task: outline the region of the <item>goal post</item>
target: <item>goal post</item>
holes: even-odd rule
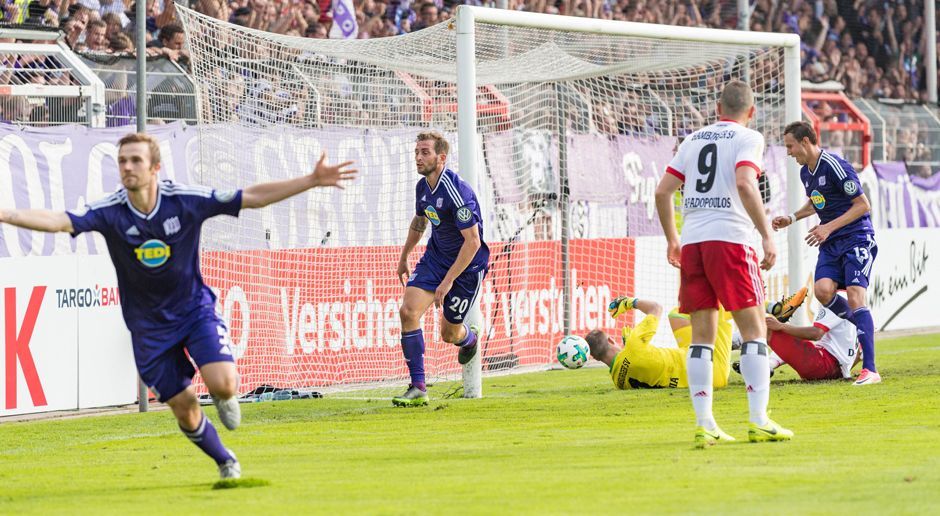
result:
[[[458,119],[461,150],[459,166],[462,174],[475,178],[479,165],[474,151],[478,132],[476,111],[477,93],[477,50],[475,40],[475,31],[478,24],[560,31],[568,33],[585,33],[662,40],[673,40],[702,45],[715,44],[780,47],[784,48],[784,110],[786,123],[801,120],[800,37],[795,34],[770,33],[690,27],[667,26],[579,17],[571,17],[465,5],[460,5],[456,11],[457,87]],[[791,259],[802,254],[802,233],[794,227],[787,235],[787,246],[789,251],[787,288],[791,293],[804,285],[807,278],[803,259]],[[787,207],[791,213],[802,207],[802,190],[798,172],[800,167],[793,160],[786,160]],[[565,332],[569,332],[571,312],[565,309]],[[567,247],[567,227],[562,227],[562,249]],[[565,274],[564,291],[570,292],[569,276]],[[465,381],[479,382],[480,376],[465,376]],[[567,218],[563,216],[563,224],[567,225]],[[563,259],[567,260],[567,253],[563,251]]]
[[[769,142],[765,158],[772,213],[795,209],[803,198],[795,167],[781,146],[784,124],[800,118],[799,37],[792,35],[662,26],[461,6],[452,20],[404,36],[365,40],[317,40],[266,33],[221,22],[182,7],[178,9],[188,37],[201,115],[195,180],[220,189],[297,176],[325,149],[333,161],[356,160],[361,177],[343,192],[312,191],[237,219],[214,218],[203,233],[203,272],[230,323],[244,388],[268,385],[330,389],[367,386],[400,389],[409,379],[399,345],[398,312],[402,290],[393,273],[415,203],[414,135],[425,129],[442,131],[453,145],[448,161],[479,198],[491,264],[470,318],[482,327],[478,357],[463,369],[456,362],[456,348],[439,340],[439,311],[430,310],[424,319],[427,373],[431,382],[460,380],[464,397],[482,396],[481,376],[554,365],[554,346],[562,336],[599,329],[616,338],[622,325],[639,321],[633,312],[613,322],[605,306],[618,295],[637,295],[658,301],[667,311],[675,305],[678,274],[664,260],[665,247],[652,196],[679,139],[712,120],[722,84],[734,78],[751,81],[759,111],[752,124]],[[775,235],[780,256],[767,281],[774,297],[805,283],[799,232]],[[664,320],[654,343],[670,346],[672,337]],[[410,257],[412,267],[423,250],[423,245]]]

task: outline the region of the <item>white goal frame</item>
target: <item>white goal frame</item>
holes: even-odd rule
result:
[[[479,166],[476,153],[478,134],[476,106],[476,58],[475,29],[477,23],[607,35],[681,41],[705,44],[755,45],[784,48],[785,122],[789,123],[801,120],[800,41],[799,35],[671,26],[553,15],[461,5],[456,12],[458,131],[458,162],[460,173],[471,184],[476,184],[479,176]],[[792,292],[804,285],[805,269],[801,259],[802,249],[801,231],[795,230],[804,226],[798,223],[788,233],[788,287]],[[482,396],[482,371],[480,353],[463,369],[464,398],[478,398]],[[803,195],[796,162],[790,158],[787,163],[788,210],[796,211],[803,203]],[[570,289],[566,267],[565,290]],[[474,318],[479,319],[478,307],[474,307]],[[566,310],[566,329],[570,310]],[[563,259],[567,259],[567,253],[563,251]]]

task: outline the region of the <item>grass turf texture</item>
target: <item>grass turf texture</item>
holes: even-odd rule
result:
[[[694,418],[686,390],[614,391],[603,368],[498,377],[484,381],[484,400],[435,399],[444,387],[433,389],[430,408],[394,409],[388,400],[323,399],[243,405],[244,423],[235,433],[219,428],[225,443],[239,455],[247,479],[239,488],[213,490],[218,475],[212,462],[181,435],[168,412],[0,424],[0,513],[46,513],[324,513],[661,513],[668,512],[787,513],[881,512],[928,513],[940,506],[940,413],[936,406],[940,381],[940,339],[936,334],[879,341],[879,365],[887,380],[880,385],[857,388],[843,382],[799,383],[794,372],[786,367],[773,378],[770,415],[797,433],[791,443],[746,443],[747,404],[739,376],[732,373],[732,386],[716,392],[715,414],[723,428],[743,442],[693,450]]]

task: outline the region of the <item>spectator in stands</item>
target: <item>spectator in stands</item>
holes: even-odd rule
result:
[[[439,22],[438,18],[439,14],[437,5],[433,2],[428,1],[423,3],[419,8],[419,19],[414,23],[411,26],[412,31],[416,31],[434,25]]]
[[[304,34],[304,37],[312,38],[317,39],[327,39],[328,37],[327,30],[325,26],[317,22],[314,22],[306,27]]]
[[[113,13],[107,13],[102,16],[102,21],[106,23],[107,30],[106,31],[107,38],[109,39],[116,34],[123,33],[123,27],[124,23],[122,20],[120,15],[112,12]]]
[[[80,43],[80,41],[85,29],[85,21],[77,17],[64,20],[63,27],[65,34],[65,40],[69,47],[73,49],[76,49]]]
[[[161,55],[165,56],[183,67],[188,69],[190,64],[190,57],[188,52],[185,48],[185,36],[184,31],[181,25],[177,23],[172,23],[163,27],[159,34],[159,42],[161,50]]]
[[[93,20],[88,23],[85,32],[85,46],[88,50],[96,52],[104,52],[108,50],[108,42],[106,38],[107,28],[107,24],[101,20]]]
[[[110,35],[108,42],[108,46],[109,52],[116,54],[134,53],[134,46],[133,42],[129,36],[122,32]]]

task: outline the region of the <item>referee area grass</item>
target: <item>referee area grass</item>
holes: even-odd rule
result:
[[[0,427],[0,514],[137,514],[428,514],[837,513],[932,513],[940,506],[940,334],[878,340],[878,362],[885,381],[879,385],[856,388],[846,382],[801,383],[787,366],[772,379],[771,417],[797,433],[792,442],[747,444],[747,403],[740,377],[733,372],[729,388],[716,391],[715,416],[723,428],[741,441],[704,450],[693,450],[694,416],[686,389],[615,391],[605,369],[560,370],[485,379],[483,400],[439,399],[444,387],[432,388],[429,408],[394,409],[388,400],[318,399],[243,405],[243,426],[233,433],[223,429],[212,406],[206,408],[225,442],[239,457],[248,485],[213,490],[218,475],[214,464],[180,433],[169,412],[3,423]]]

